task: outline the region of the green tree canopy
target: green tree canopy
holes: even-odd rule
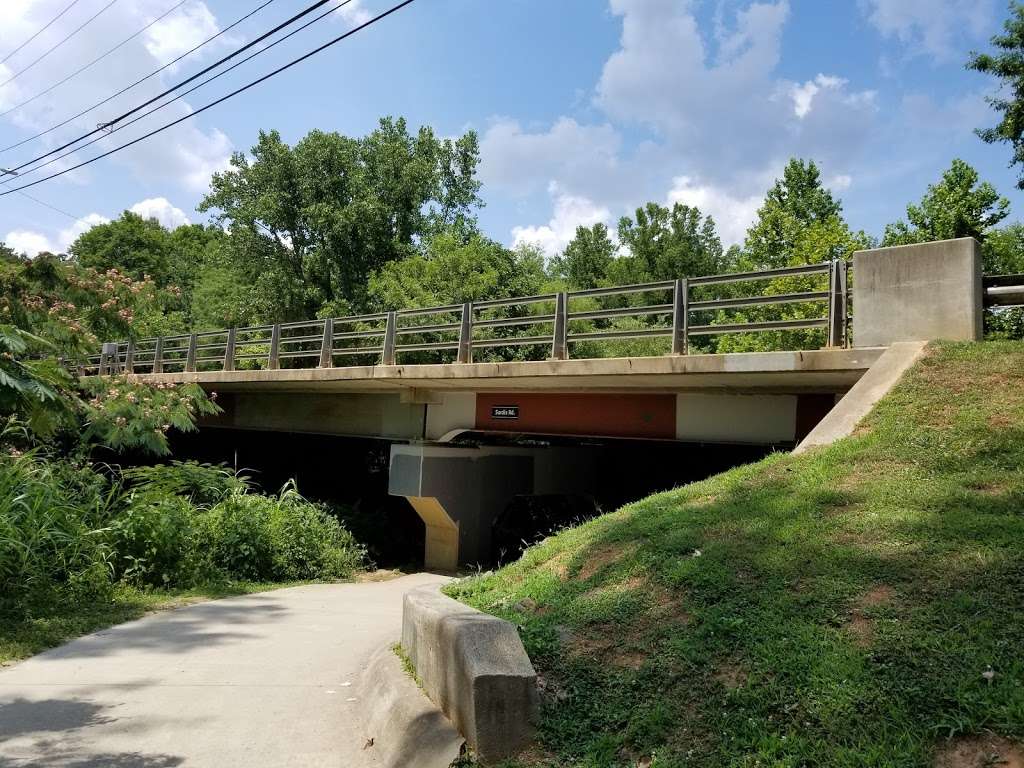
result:
[[[214,212],[217,221],[231,231],[231,249],[255,287],[251,302],[257,318],[277,321],[363,310],[368,304],[367,284],[371,275],[389,263],[413,256],[418,240],[444,230],[452,230],[467,238],[475,228],[474,211],[480,204],[475,174],[479,156],[477,137],[472,131],[455,140],[440,140],[428,126],[411,135],[404,119],[384,118],[375,131],[360,139],[315,130],[290,148],[276,131],[262,132],[250,158],[237,152],[232,159],[232,169],[212,176],[211,189],[198,208]]]
[[[748,231],[744,251],[744,260],[751,269],[767,269],[785,266],[793,262],[798,239],[807,228],[834,219],[841,219],[842,206],[822,183],[819,170],[815,162],[792,158],[784,169],[783,175],[767,192],[764,204],[758,211],[757,219]]]
[[[999,195],[989,182],[980,182],[977,171],[961,159],[954,159],[938,183],[930,185],[918,205],[907,205],[907,222],[901,221],[887,225],[883,239],[883,245],[897,245],[966,237],[973,237],[983,242],[987,232],[1009,214],[1009,201]]]
[[[608,267],[609,278],[616,283],[642,282],[652,280],[664,280],[713,274],[721,267],[723,248],[712,218],[703,216],[698,208],[675,203],[671,209],[650,201],[644,207],[636,209],[635,218],[625,217],[620,219],[618,233],[619,242],[628,250],[628,254],[612,261]]]
[[[572,288],[583,289],[596,287],[606,281],[608,270],[616,254],[617,247],[611,239],[607,226],[601,222],[590,227],[578,226],[574,238],[567,246],[563,254],[552,259],[550,270],[553,275],[565,279]]]
[[[1010,16],[1004,23],[1004,34],[994,36],[991,41],[997,52],[993,53],[972,53],[966,67],[993,76],[999,81],[999,95],[988,97],[987,102],[1002,116],[995,127],[976,130],[977,135],[987,143],[1007,142],[1011,145],[1013,154],[1011,165],[1024,165],[1024,5],[1014,0],[1010,5]],[[1024,172],[1018,178],[1018,188],[1024,189]]]
[[[987,274],[995,275],[1002,274],[1024,274],[1024,224],[1017,222],[1002,228],[993,230],[987,234],[982,248],[983,260],[983,271]]]
[[[104,271],[113,268],[139,280],[149,277],[163,287],[171,282],[172,262],[168,231],[155,219],[148,219],[126,210],[118,219],[91,228],[78,237],[69,249],[69,254],[83,267]]]

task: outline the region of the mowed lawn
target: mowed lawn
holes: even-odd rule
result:
[[[542,680],[543,709],[538,745],[514,765],[591,766],[1024,766],[1024,389],[1024,344],[1014,342],[932,345],[926,355],[849,439],[800,457],[783,454],[641,501],[547,539],[501,570],[457,583],[449,594],[516,623]]]

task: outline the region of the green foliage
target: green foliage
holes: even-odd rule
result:
[[[368,306],[367,284],[371,275],[389,263],[414,255],[417,240],[450,229],[465,236],[474,230],[473,209],[480,204],[475,174],[479,156],[477,137],[470,132],[456,140],[439,140],[428,126],[411,135],[404,119],[384,118],[375,131],[359,139],[314,130],[293,147],[286,146],[277,132],[262,132],[250,158],[239,152],[232,159],[232,170],[213,175],[211,192],[203,199],[199,210],[216,212],[217,221],[231,229],[230,248],[236,263],[242,266],[252,287],[253,316],[268,322],[316,317],[328,305],[336,315],[357,312]]]
[[[768,269],[786,266],[796,259],[797,239],[806,228],[831,220],[841,220],[842,206],[822,184],[817,164],[792,157],[781,176],[768,191],[764,203],[758,211],[758,218],[747,233],[743,257],[748,269]]]
[[[43,339],[11,325],[0,324],[0,417],[3,421],[0,429],[13,422],[25,424],[34,436],[43,438],[50,437],[60,427],[70,422],[76,401],[71,391],[72,378],[55,359],[34,357],[32,353],[52,351],[52,346]]]
[[[955,158],[938,183],[929,186],[919,205],[909,204],[907,208],[907,222],[899,221],[886,227],[883,242],[885,246],[909,244],[964,237],[973,237],[983,242],[988,231],[1009,215],[1009,201],[999,196],[993,186],[987,182],[979,183],[978,171],[962,160]]]
[[[832,766],[842,768],[946,765],[935,753],[951,749],[947,738],[994,733],[1019,743],[1024,736],[1024,671],[1019,652],[1019,628],[1024,620],[1024,519],[1019,512],[1024,499],[1024,343],[935,345],[863,423],[856,436],[803,455],[779,454],[694,484],[658,494],[551,537],[526,551],[519,563],[451,585],[449,594],[515,623],[543,683],[538,750],[541,765],[635,766],[653,758],[652,766]]]
[[[122,475],[128,486],[138,495],[162,497],[170,495],[184,497],[193,504],[204,506],[215,504],[233,493],[247,492],[251,486],[247,479],[224,466],[190,461],[175,461],[164,464],[133,467],[122,471]]]
[[[617,246],[611,240],[607,226],[601,222],[589,227],[579,226],[572,241],[568,244],[563,254],[552,260],[551,273],[566,280],[570,287],[577,289],[595,288],[605,283],[611,264],[617,253]]]
[[[141,384],[137,377],[130,375],[92,377],[82,380],[82,385],[92,396],[85,405],[86,428],[83,436],[84,440],[95,440],[115,450],[140,449],[156,455],[165,455],[169,453],[167,434],[171,428],[186,432],[195,430],[195,419],[200,416],[219,413],[220,409],[198,385]]]
[[[972,53],[966,67],[993,76],[998,80],[998,95],[986,98],[988,102],[1001,117],[996,127],[976,130],[977,135],[987,143],[1009,143],[1013,151],[1011,165],[1024,165],[1024,5],[1014,0],[1010,4],[1010,16],[1004,23],[1004,34],[992,37],[991,42],[998,53]],[[1018,188],[1024,189],[1024,173],[1018,179]]]
[[[622,246],[628,250],[628,254],[610,263],[607,272],[613,283],[642,282],[692,277],[717,273],[722,265],[722,246],[711,217],[704,217],[697,208],[675,203],[671,209],[651,202],[636,210],[635,220],[625,216],[619,221],[618,237]]]

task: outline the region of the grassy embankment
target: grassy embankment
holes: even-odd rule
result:
[[[542,679],[543,705],[538,747],[516,765],[631,766],[1024,766],[1024,436],[1024,343],[936,345],[848,440],[802,456],[780,455],[641,501],[547,539],[514,564],[449,588],[455,597],[515,622]]]

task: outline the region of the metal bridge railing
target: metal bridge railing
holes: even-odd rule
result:
[[[104,344],[101,353],[89,357],[78,366],[80,374],[195,372],[203,370],[234,371],[238,365],[272,370],[284,367],[334,367],[343,360],[393,366],[409,353],[454,352],[455,363],[471,363],[476,350],[540,345],[549,346],[551,359],[569,360],[573,346],[582,342],[654,338],[671,338],[671,354],[687,354],[693,337],[725,334],[791,330],[825,329],[828,347],[846,347],[848,294],[847,263],[842,259],[811,265],[483,301],[436,307],[228,329]],[[747,322],[693,322],[697,318],[739,308],[796,305],[820,306],[822,315],[809,318]],[[715,287],[745,283],[760,283],[800,276],[824,276],[821,289],[771,294],[713,296]],[[649,323],[641,328],[616,328],[610,324],[624,317]],[[594,306],[608,299],[619,306]],[[580,330],[581,321],[589,321],[585,329]]]

